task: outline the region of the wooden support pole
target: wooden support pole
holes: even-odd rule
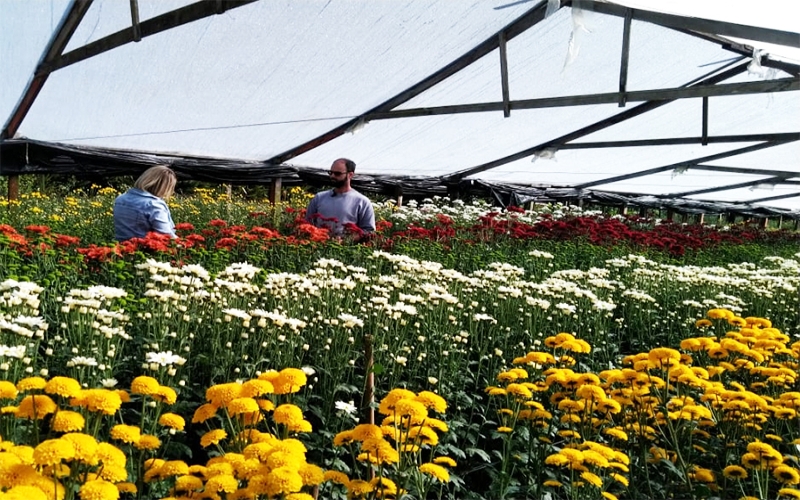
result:
[[[705,220],[705,214],[703,213],[699,214],[698,215],[697,220],[697,224],[702,225],[704,224]]]
[[[362,412],[362,422],[371,424],[375,423],[374,409],[372,405],[374,401],[374,373],[373,369],[374,365],[373,348],[373,335],[364,335],[365,377],[365,386],[361,404]]]
[[[667,208],[666,219],[668,221],[673,221],[675,213],[673,209],[669,208],[668,210]]]
[[[769,219],[766,217],[759,219],[759,226],[762,228],[767,228],[769,224]]]
[[[8,201],[17,201],[19,198],[19,175],[13,175],[8,177],[7,182],[7,197]]]
[[[783,217],[781,214],[778,218],[778,222],[777,227],[779,229],[781,229],[783,224]]]
[[[639,215],[642,217],[647,217],[648,213],[648,208],[644,206],[643,206],[639,208]]]
[[[624,204],[623,204],[620,210],[620,214],[625,215],[626,215],[628,211],[628,206]]]
[[[279,177],[271,179],[269,187],[269,200],[273,205],[280,204],[281,200],[282,178]]]
[[[396,206],[397,208],[401,208],[403,204],[403,194],[402,187],[398,185],[399,186],[396,186],[394,192],[395,196]]]
[[[800,219],[795,219],[794,225],[794,229],[796,232],[799,228],[800,230]]]

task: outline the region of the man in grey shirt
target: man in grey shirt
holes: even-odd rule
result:
[[[328,173],[333,189],[324,191],[315,195],[308,205],[305,220],[317,227],[327,228],[332,237],[339,237],[352,231],[357,241],[364,239],[375,230],[375,216],[371,201],[366,197],[351,187],[350,183],[355,171],[356,163],[343,157],[334,161]]]

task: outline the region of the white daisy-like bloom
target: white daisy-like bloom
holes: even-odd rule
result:
[[[31,338],[34,336],[34,331],[12,322],[7,321],[4,319],[0,318],[0,331],[7,330],[24,337]]]
[[[346,328],[350,329],[356,326],[360,327],[364,327],[364,322],[359,318],[353,315],[342,313],[338,315],[338,319],[342,320],[342,326]]]
[[[146,355],[146,362],[150,364],[156,364],[161,366],[182,365],[186,363],[186,359],[182,357],[172,353],[172,351],[167,351],[165,352],[148,352]]]
[[[613,303],[600,300],[594,300],[592,304],[592,309],[600,311],[610,311],[615,310],[617,306]]]
[[[473,320],[478,321],[486,321],[496,325],[497,321],[497,320],[491,316],[487,314],[480,313],[476,313],[473,317]]]
[[[303,366],[302,368],[301,366],[301,370],[306,376],[310,377],[317,373],[316,372],[316,371],[313,367],[309,366]]]
[[[357,409],[353,401],[348,402],[340,401],[336,401],[335,406],[336,410],[344,412],[348,415],[352,415],[356,413]]]
[[[193,264],[188,264],[183,267],[183,270],[199,278],[204,281],[210,281],[210,275],[206,269],[199,265]]]
[[[549,259],[554,259],[554,255],[548,252],[541,251],[537,250],[533,250],[528,253],[528,255],[536,258]]]
[[[101,385],[105,388],[111,388],[116,387],[118,383],[117,379],[113,378],[107,378],[102,380],[101,381]]]
[[[96,359],[92,357],[76,356],[71,359],[67,364],[68,367],[81,366],[94,367],[98,365]]]
[[[648,302],[655,303],[656,299],[644,292],[639,290],[633,289],[628,289],[623,292],[622,296],[626,297],[642,302]]]
[[[564,303],[559,303],[554,307],[563,313],[567,315],[571,315],[576,313],[577,308],[575,305]]]
[[[549,301],[539,298],[527,296],[525,298],[527,304],[531,306],[537,307],[541,309],[546,310],[550,308],[551,304]]]
[[[245,311],[233,308],[228,308],[221,311],[223,314],[241,319],[245,321],[248,321],[253,317]]]
[[[26,346],[24,345],[12,346],[0,345],[0,357],[6,357],[20,359],[24,358],[26,354]]]

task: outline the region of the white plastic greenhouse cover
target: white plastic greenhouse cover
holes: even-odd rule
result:
[[[800,212],[800,93],[796,68],[800,61],[800,35],[789,45],[672,28],[632,16],[625,88],[631,99],[622,107],[616,102],[515,109],[514,102],[620,92],[626,6],[645,13],[659,12],[796,33],[800,32],[800,4],[793,0],[763,0],[757,3],[730,0],[577,2],[556,10],[551,0],[547,17],[508,40],[506,48],[509,117],[500,110],[424,115],[419,108],[503,102],[501,50],[497,47],[426,90],[374,116],[374,110],[459,59],[533,9],[549,3],[530,0],[348,0],[267,0],[253,2],[157,33],[59,69],[50,74],[15,136],[70,145],[263,161],[327,169],[334,158],[346,156],[358,162],[357,174],[458,177],[539,187],[588,188],[611,193],[662,196],[729,203],[749,203]],[[73,3],[67,0],[0,0],[0,116],[5,121],[13,114],[51,38]],[[720,83],[751,85],[782,79],[794,86],[784,91],[708,96],[705,122],[703,96],[675,99],[624,121],[564,140],[563,136],[637,107],[648,98],[636,99],[636,92],[676,89],[727,70],[738,64],[748,67]],[[135,3],[140,22],[191,4],[197,0],[94,0],[67,44],[64,54],[130,27]],[[707,142],[607,146],[609,142],[702,137],[705,124]],[[307,143],[358,118],[358,128],[305,148]],[[757,64],[767,56],[786,71]],[[782,134],[779,145],[757,149],[759,145]],[[388,110],[409,112],[412,116],[396,117]],[[752,146],[745,155],[729,153]],[[617,15],[602,13],[605,5]],[[568,146],[544,148],[553,142]]]

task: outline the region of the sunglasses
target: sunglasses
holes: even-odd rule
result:
[[[349,172],[345,171],[328,171],[328,175],[331,176],[338,177],[344,175],[345,175]]]

